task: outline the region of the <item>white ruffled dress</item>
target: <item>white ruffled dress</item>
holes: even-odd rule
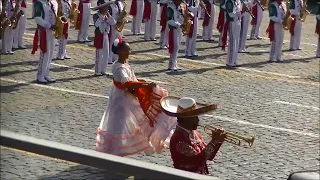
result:
[[[139,101],[136,97],[129,92],[118,88],[114,86],[111,91],[107,107],[102,118],[99,128],[97,129],[96,148],[97,151],[103,152],[115,155],[124,156],[135,154],[140,152],[144,152],[148,155],[155,153],[159,153],[163,152],[173,131],[172,129],[176,126],[176,118],[168,116],[162,112],[155,118],[156,120],[154,127],[150,126],[146,116],[140,106]],[[112,68],[113,77],[115,81],[123,83],[131,81],[138,81],[131,67],[127,64],[123,64],[116,62]],[[167,96],[167,91],[158,86],[152,89],[157,94],[163,96]]]

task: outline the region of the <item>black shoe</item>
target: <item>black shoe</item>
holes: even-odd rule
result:
[[[241,64],[235,64],[234,67],[241,67]]]
[[[56,81],[56,80],[49,78],[45,78],[45,80],[49,83],[55,83]]]
[[[38,84],[42,84],[45,85],[49,82],[45,81],[42,81],[36,80],[37,85]]]
[[[94,76],[99,77],[99,76],[103,76],[103,74],[94,74]]]

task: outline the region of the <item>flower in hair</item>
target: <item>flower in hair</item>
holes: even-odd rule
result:
[[[123,41],[122,38],[116,38],[113,45],[116,47],[118,47],[119,44]]]

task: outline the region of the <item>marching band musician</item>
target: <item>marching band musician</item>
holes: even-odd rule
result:
[[[245,53],[246,51],[246,43],[248,30],[251,16],[250,17],[249,11],[248,13],[245,9],[245,6],[243,6],[242,11],[241,27],[240,34],[239,49],[239,53]],[[253,5],[251,0],[244,0],[243,3],[245,3],[249,9],[247,10],[252,11],[252,7]]]
[[[156,27],[158,8],[158,0],[145,0],[144,5],[143,21],[145,24],[144,40],[147,41],[156,41],[155,34],[156,36]]]
[[[23,49],[27,48],[23,45],[23,39],[24,33],[26,29],[26,19],[27,21],[26,12],[26,4],[27,4],[26,0],[22,0],[21,5],[20,3],[20,7],[18,11],[19,13],[20,9],[22,11],[24,15],[21,16],[18,22],[16,29],[14,30],[13,43],[13,49]]]
[[[120,14],[124,9],[124,3],[119,0],[116,0],[116,1],[108,6],[109,7],[109,11],[110,15],[114,18],[116,22],[118,21]],[[114,24],[110,26],[109,37],[109,42],[114,42],[116,38],[121,37],[123,37],[122,36],[121,32],[118,32],[116,26],[116,24]],[[117,55],[115,55],[112,51],[112,43],[109,43],[110,48],[109,52],[110,54],[108,60],[108,64],[113,64],[113,62],[117,60]]]
[[[223,29],[222,48],[224,50],[227,43],[227,38],[229,35],[228,48],[227,56],[227,60],[226,64],[227,68],[235,68],[240,66],[237,62],[238,53],[239,47],[239,41],[241,25],[241,4],[240,0],[226,0],[226,21]]]
[[[178,67],[177,63],[178,53],[181,41],[182,33],[183,13],[180,5],[181,5],[182,0],[173,0],[173,3],[169,3],[168,5],[167,12],[167,21],[169,29],[168,38],[168,46],[169,44],[168,50],[170,54],[170,56],[168,70],[175,71],[182,70]]]
[[[90,7],[91,9],[91,0],[80,0],[78,7],[78,9],[80,12],[78,16],[77,22],[76,25],[76,30],[79,30],[78,35],[78,41],[81,43],[87,42],[91,42],[88,38],[89,36],[88,31],[90,18],[91,12]]]
[[[290,0],[290,9],[291,17],[293,17],[294,18],[291,24],[290,31],[291,36],[290,39],[290,45],[289,50],[293,51],[297,50],[301,50],[300,46],[301,34],[302,27],[302,23],[299,18],[301,9],[302,9],[303,4],[303,0]]]
[[[262,39],[259,35],[261,23],[263,18],[263,10],[259,4],[258,3],[259,0],[254,0],[253,9],[252,7],[252,12],[255,18],[254,17],[251,21],[252,28],[251,30],[250,39],[253,40]]]
[[[170,0],[160,0],[161,13],[160,18],[160,24],[161,28],[160,33],[160,38],[159,42],[161,50],[162,49],[164,49],[168,47],[168,34],[169,30],[167,20],[167,13],[168,1]]]
[[[70,25],[68,21],[65,25],[64,23],[63,31],[63,35],[61,39],[59,39],[59,43],[57,59],[62,60],[66,59],[70,59],[71,58],[67,55],[66,46],[68,37],[69,29]],[[66,18],[70,18],[71,8],[70,4],[68,0],[61,0],[62,6],[62,10],[63,14]]]
[[[226,14],[225,5],[226,0],[220,0],[219,6],[220,10],[218,17],[218,19],[217,28],[220,34],[219,39],[218,45],[219,47],[222,46],[223,29],[224,27],[226,16],[225,18]]]
[[[284,30],[282,25],[284,17],[286,11],[285,6],[282,2],[282,0],[272,0],[270,5],[269,6],[269,14],[270,20],[269,25],[267,29],[268,36],[270,40],[271,44],[269,62],[274,62],[276,59],[278,62],[282,62],[281,55],[284,36]]]
[[[131,32],[135,35],[137,35],[141,34],[141,26],[143,18],[144,6],[144,0],[132,0],[132,2],[130,10],[130,15],[132,15],[133,16],[131,28]]]
[[[32,20],[34,17],[34,10],[35,12],[34,6],[37,0],[32,0]]]
[[[6,28],[4,32],[4,36],[2,39],[2,54],[14,54],[12,50],[13,40],[14,30],[13,28],[8,26]],[[14,17],[15,19],[13,12],[14,14],[14,9],[16,4],[12,1],[14,0],[8,0],[8,1],[5,8],[4,6],[3,9],[5,12],[8,18],[13,22]]]
[[[316,25],[316,31],[315,31],[318,35],[318,41],[317,48],[316,57],[319,58],[320,58],[320,2],[317,3],[316,19],[317,20]]]
[[[108,34],[110,30],[110,26],[112,26],[116,24],[116,22],[114,18],[109,14],[108,9],[108,5],[114,3],[114,1],[105,2],[105,0],[98,0],[97,3],[97,7],[92,8],[92,10],[98,10],[98,11],[95,15],[94,13],[93,19],[95,28],[94,45],[95,49],[96,47],[95,68],[95,75],[98,76],[106,75],[106,71],[108,63],[110,46],[109,43],[109,38]]]
[[[194,0],[190,0],[188,1],[187,2],[188,10],[193,14],[192,23],[189,33],[186,38],[186,49],[185,56],[190,58],[191,57],[196,57],[198,56],[196,52],[196,42],[198,30],[198,12],[202,11],[199,5],[199,1]]]
[[[167,110],[168,114],[172,116],[177,117],[178,124],[170,140],[170,150],[171,156],[173,163],[174,168],[191,172],[202,174],[209,174],[208,167],[206,162],[213,160],[225,139],[226,135],[225,130],[217,128],[214,132],[213,130],[211,140],[208,144],[204,142],[203,138],[197,130],[199,122],[199,115],[212,111],[216,108],[210,105],[203,107],[204,111],[200,112],[199,107],[194,99],[186,97],[179,99],[177,105],[175,106],[169,101],[176,101],[178,100],[169,96],[162,99],[161,102],[162,108]],[[169,103],[172,105],[170,108],[164,106]],[[178,116],[184,112],[183,118]]]
[[[215,14],[215,0],[203,0],[203,1],[205,5],[209,15],[211,16],[209,17],[205,12],[204,14],[204,18],[202,26],[203,26],[203,34],[202,34],[204,42],[205,41],[211,41],[213,37],[213,29]]]
[[[40,58],[38,64],[37,79],[37,83],[42,84],[52,83],[56,80],[51,79],[49,74],[50,68],[50,64],[52,59],[54,47],[54,38],[53,31],[55,28],[57,11],[57,7],[54,7],[56,3],[46,0],[39,0],[35,3],[34,8],[35,12],[34,13],[34,18],[37,25],[37,28],[34,36],[32,54],[35,54],[39,45],[40,51]]]

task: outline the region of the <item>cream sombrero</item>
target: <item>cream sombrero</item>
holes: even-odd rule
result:
[[[106,2],[105,0],[98,0],[97,2],[97,6],[95,7],[91,7],[90,9],[95,11],[103,7],[111,4],[115,2],[116,1],[110,1]]]
[[[188,97],[178,98],[180,97],[170,96],[165,96],[167,97],[163,97],[160,101],[161,106],[164,113],[170,116],[183,118],[190,117],[195,117],[217,109],[217,104],[209,104],[211,105],[206,104],[198,103],[193,99]]]

